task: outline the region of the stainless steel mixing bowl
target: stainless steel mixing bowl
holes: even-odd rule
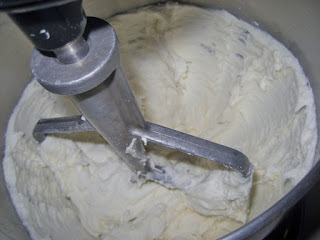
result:
[[[201,6],[213,8],[226,9],[238,17],[250,23],[257,25],[268,32],[287,46],[299,60],[313,87],[317,109],[317,122],[320,127],[320,32],[320,0],[211,0],[196,0],[194,1],[178,1],[186,3],[194,3]],[[31,78],[29,67],[29,59],[32,48],[31,44],[13,24],[3,12],[0,16],[0,77],[1,81],[0,94],[0,107],[1,111],[0,120],[0,155],[2,160],[4,153],[4,136],[8,119],[24,88]],[[303,197],[320,176],[319,147],[318,144],[315,164],[313,168],[301,182],[277,203],[253,220],[223,238],[225,239],[261,239],[272,231],[289,210]],[[15,211],[6,188],[1,163],[0,180],[0,239],[30,239]],[[109,0],[85,0],[84,5],[87,15],[103,18],[138,7],[158,2],[151,0],[119,0],[115,1]]]

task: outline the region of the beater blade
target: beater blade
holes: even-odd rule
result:
[[[39,141],[43,141],[46,134],[79,131],[98,131],[109,144],[127,164],[133,171],[143,178],[161,183],[171,188],[185,189],[191,186],[188,180],[182,181],[178,172],[171,167],[154,164],[145,151],[142,140],[153,142],[191,155],[198,156],[221,164],[238,172],[244,177],[251,176],[253,168],[246,156],[239,151],[202,139],[145,121],[120,65],[120,52],[117,37],[113,28],[106,22],[97,18],[86,18],[83,10],[81,1],[66,1],[65,5],[35,5],[27,9],[14,9],[9,15],[37,48],[33,50],[30,66],[33,74],[41,85],[49,91],[57,94],[68,95],[79,110],[82,116],[40,120],[34,130],[34,137]],[[35,13],[38,17],[34,18]]]

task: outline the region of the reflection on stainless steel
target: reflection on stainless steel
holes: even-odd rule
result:
[[[62,48],[61,48],[54,50],[54,52],[56,56],[61,63],[68,64],[76,63],[77,62],[84,58],[87,54],[89,50],[89,47],[83,37],[81,37],[72,43],[70,43]]]

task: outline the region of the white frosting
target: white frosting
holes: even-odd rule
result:
[[[184,191],[171,190],[152,182],[133,184],[134,176],[125,164],[98,134],[75,134],[68,136],[50,136],[40,145],[32,138],[32,130],[39,118],[79,114],[68,98],[48,93],[35,80],[29,84],[10,118],[6,138],[6,149],[4,163],[5,176],[12,200],[18,213],[34,239],[213,239],[225,234],[261,213],[278,200],[307,173],[312,166],[317,138],[316,131],[315,110],[312,92],[307,79],[297,61],[285,47],[265,33],[223,11],[207,10],[191,6],[166,5],[142,9],[133,13],[117,16],[109,20],[116,31],[120,40],[122,66],[146,120],[238,149],[248,156],[255,169],[252,190],[250,178],[244,179],[237,173],[219,165],[169,150],[160,149],[144,141],[149,156],[154,163],[165,164],[180,172],[185,172],[184,178],[194,182],[194,186]]]

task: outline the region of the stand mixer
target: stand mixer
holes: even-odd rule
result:
[[[177,180],[178,173],[173,169],[153,164],[146,154],[143,144],[149,141],[170,148],[192,155],[201,157],[223,165],[238,172],[244,177],[252,176],[253,168],[246,156],[237,150],[196,137],[145,121],[120,65],[120,50],[115,31],[108,23],[100,19],[91,17],[86,18],[81,0],[29,1],[17,1],[2,1],[0,5],[1,11],[6,11],[13,20],[31,41],[35,47],[32,53],[30,64],[33,75],[44,88],[53,93],[68,96],[83,115],[50,119],[40,119],[33,131],[34,138],[39,142],[43,141],[47,134],[86,131],[97,131],[140,178],[157,182],[171,188],[185,189],[190,187],[190,182]]]

